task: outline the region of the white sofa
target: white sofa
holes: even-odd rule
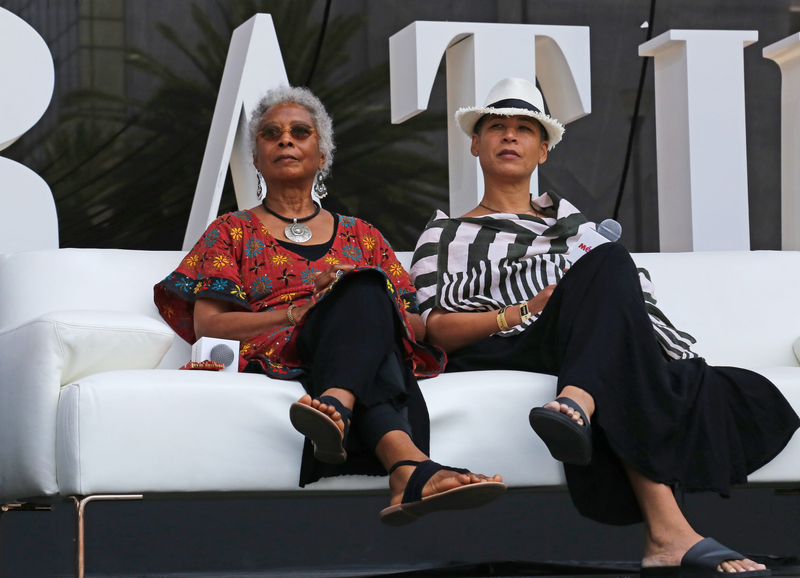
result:
[[[183,253],[84,249],[62,249],[0,255],[0,504],[39,502],[75,496],[147,496],[204,497],[223,492],[247,495],[341,491],[387,491],[387,478],[356,476],[327,479],[302,489],[297,486],[303,438],[289,425],[288,408],[303,392],[299,383],[271,380],[263,376],[176,370],[189,359],[190,349],[161,319],[152,301],[152,286],[178,265]],[[727,252],[636,254],[635,261],[651,271],[660,307],[673,322],[699,339],[694,349],[713,364],[753,368],[771,379],[800,413],[800,299],[800,252]],[[565,488],[563,470],[528,426],[528,410],[553,398],[555,377],[509,371],[489,371],[441,376],[420,382],[430,411],[432,457],[438,461],[490,474],[501,473],[510,488]],[[800,434],[775,460],[750,476],[750,483],[800,488]]]

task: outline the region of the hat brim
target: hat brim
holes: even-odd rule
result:
[[[552,150],[561,140],[565,129],[559,122],[544,113],[518,108],[467,107],[459,109],[455,114],[455,118],[461,128],[467,136],[472,136],[475,124],[483,115],[514,116],[527,116],[536,119],[544,126],[547,131],[548,137],[548,150]]]

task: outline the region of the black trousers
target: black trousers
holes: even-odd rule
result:
[[[764,465],[783,449],[800,423],[795,412],[773,384],[760,375],[739,368],[710,367],[701,359],[666,362],[647,314],[635,264],[623,246],[611,243],[599,246],[576,263],[557,286],[538,320],[522,333],[511,337],[492,336],[450,354],[447,372],[503,368],[557,375],[559,392],[568,384],[586,390],[594,399],[592,463],[584,467],[564,465],[572,500],[581,513],[602,523],[627,524],[641,521],[641,514],[622,463],[652,480],[689,490],[713,490],[727,496],[732,484],[745,483],[747,474]]]
[[[331,388],[341,388],[351,391],[356,399],[351,425],[351,432],[346,443],[349,459],[342,467],[322,464],[313,459],[311,444],[306,443],[301,474],[301,485],[323,477],[353,473],[386,474],[373,455],[376,445],[387,432],[398,430],[406,432],[423,452],[429,453],[429,426],[427,409],[412,370],[401,353],[402,327],[394,302],[386,292],[386,278],[376,271],[362,271],[349,274],[338,281],[330,293],[310,310],[297,337],[297,351],[305,370],[305,377],[300,380],[311,397],[318,397]]]

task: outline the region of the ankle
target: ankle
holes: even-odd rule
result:
[[[330,388],[325,390],[320,397],[325,396],[329,396],[334,397],[340,401],[347,408],[352,410],[355,403],[355,396],[351,391],[341,388]]]
[[[686,549],[703,538],[687,524],[669,525],[660,525],[658,528],[646,527],[645,532],[645,537],[646,549],[667,550],[674,548]]]

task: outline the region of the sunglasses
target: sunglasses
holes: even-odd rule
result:
[[[288,132],[293,139],[299,141],[305,140],[310,137],[312,133],[317,134],[317,131],[313,128],[301,125],[295,125],[289,128],[279,128],[272,126],[264,128],[258,132],[258,135],[266,141],[275,141],[281,138],[283,132]]]

